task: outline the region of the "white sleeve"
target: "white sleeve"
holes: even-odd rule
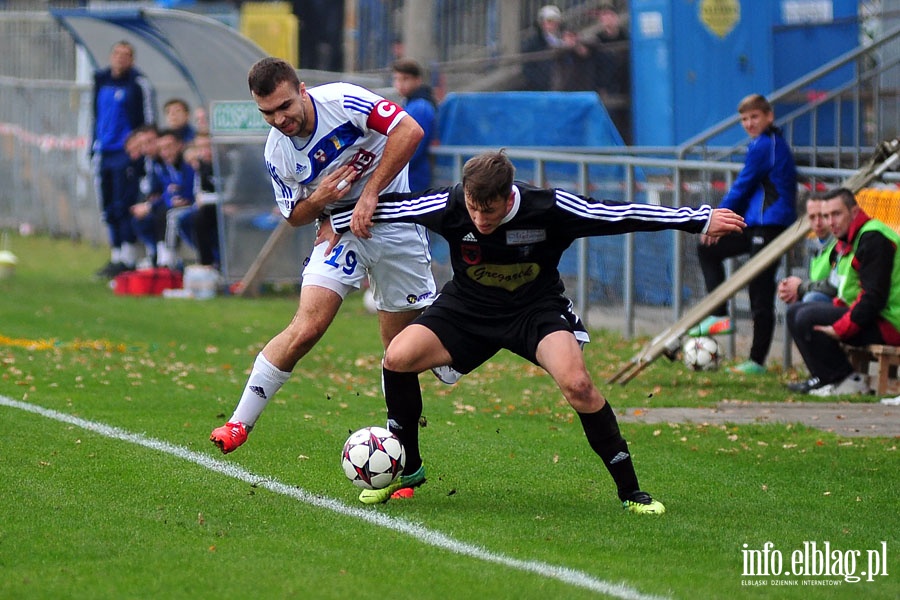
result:
[[[266,146],[265,154],[266,164],[272,183],[275,201],[283,217],[287,220],[298,202],[306,196],[306,191],[295,178],[293,172],[293,163],[279,145],[270,138]]]

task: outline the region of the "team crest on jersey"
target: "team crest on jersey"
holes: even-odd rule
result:
[[[481,249],[479,245],[475,244],[461,244],[460,248],[461,250],[462,258],[468,265],[476,265],[480,263],[482,259]]]
[[[336,128],[319,140],[310,151],[309,155],[314,162],[314,170],[313,179],[323,169],[337,159],[339,155],[364,135],[362,131],[352,123],[348,122]]]
[[[506,241],[507,245],[523,245],[532,244],[545,241],[547,237],[546,230],[544,229],[530,229],[528,230],[510,230],[506,232]]]

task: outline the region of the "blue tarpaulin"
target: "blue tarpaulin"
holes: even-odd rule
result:
[[[489,93],[452,93],[447,95],[440,108],[438,129],[441,143],[451,145],[548,146],[623,146],[622,139],[609,117],[597,94],[593,92],[493,92]]]
[[[625,144],[595,92],[491,92],[449,94],[439,108],[438,133],[440,144],[447,145],[509,147],[545,147],[550,146],[573,147],[621,146]],[[577,171],[573,165],[548,163],[545,167],[545,185],[574,190],[577,180]],[[589,179],[596,188],[606,182],[622,182],[624,169],[614,166],[594,166],[589,169]],[[518,179],[536,181],[533,161],[515,161]],[[447,160],[438,161],[437,170],[449,179],[453,177],[445,172],[451,163]]]

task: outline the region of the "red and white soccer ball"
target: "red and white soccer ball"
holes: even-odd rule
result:
[[[351,434],[344,445],[342,453],[342,465],[344,472],[353,484],[364,489],[381,489],[389,485],[402,473],[405,462],[405,450],[397,437],[385,428],[374,426],[361,429]]]
[[[684,344],[682,349],[683,353],[683,361],[686,366],[695,371],[712,371],[718,369],[719,355],[719,346],[715,339],[708,337],[694,337],[688,339]]]

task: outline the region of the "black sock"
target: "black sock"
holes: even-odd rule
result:
[[[404,474],[412,474],[420,468],[422,461],[419,450],[418,433],[419,422],[423,408],[423,402],[417,374],[396,372],[383,368],[382,378],[387,408],[388,426],[389,430],[397,436],[404,448],[406,457],[405,461]]]
[[[608,401],[601,410],[594,413],[578,413],[589,444],[595,452],[600,457],[616,484],[619,498],[623,501],[639,490],[638,481],[626,441],[621,435],[615,415]]]

